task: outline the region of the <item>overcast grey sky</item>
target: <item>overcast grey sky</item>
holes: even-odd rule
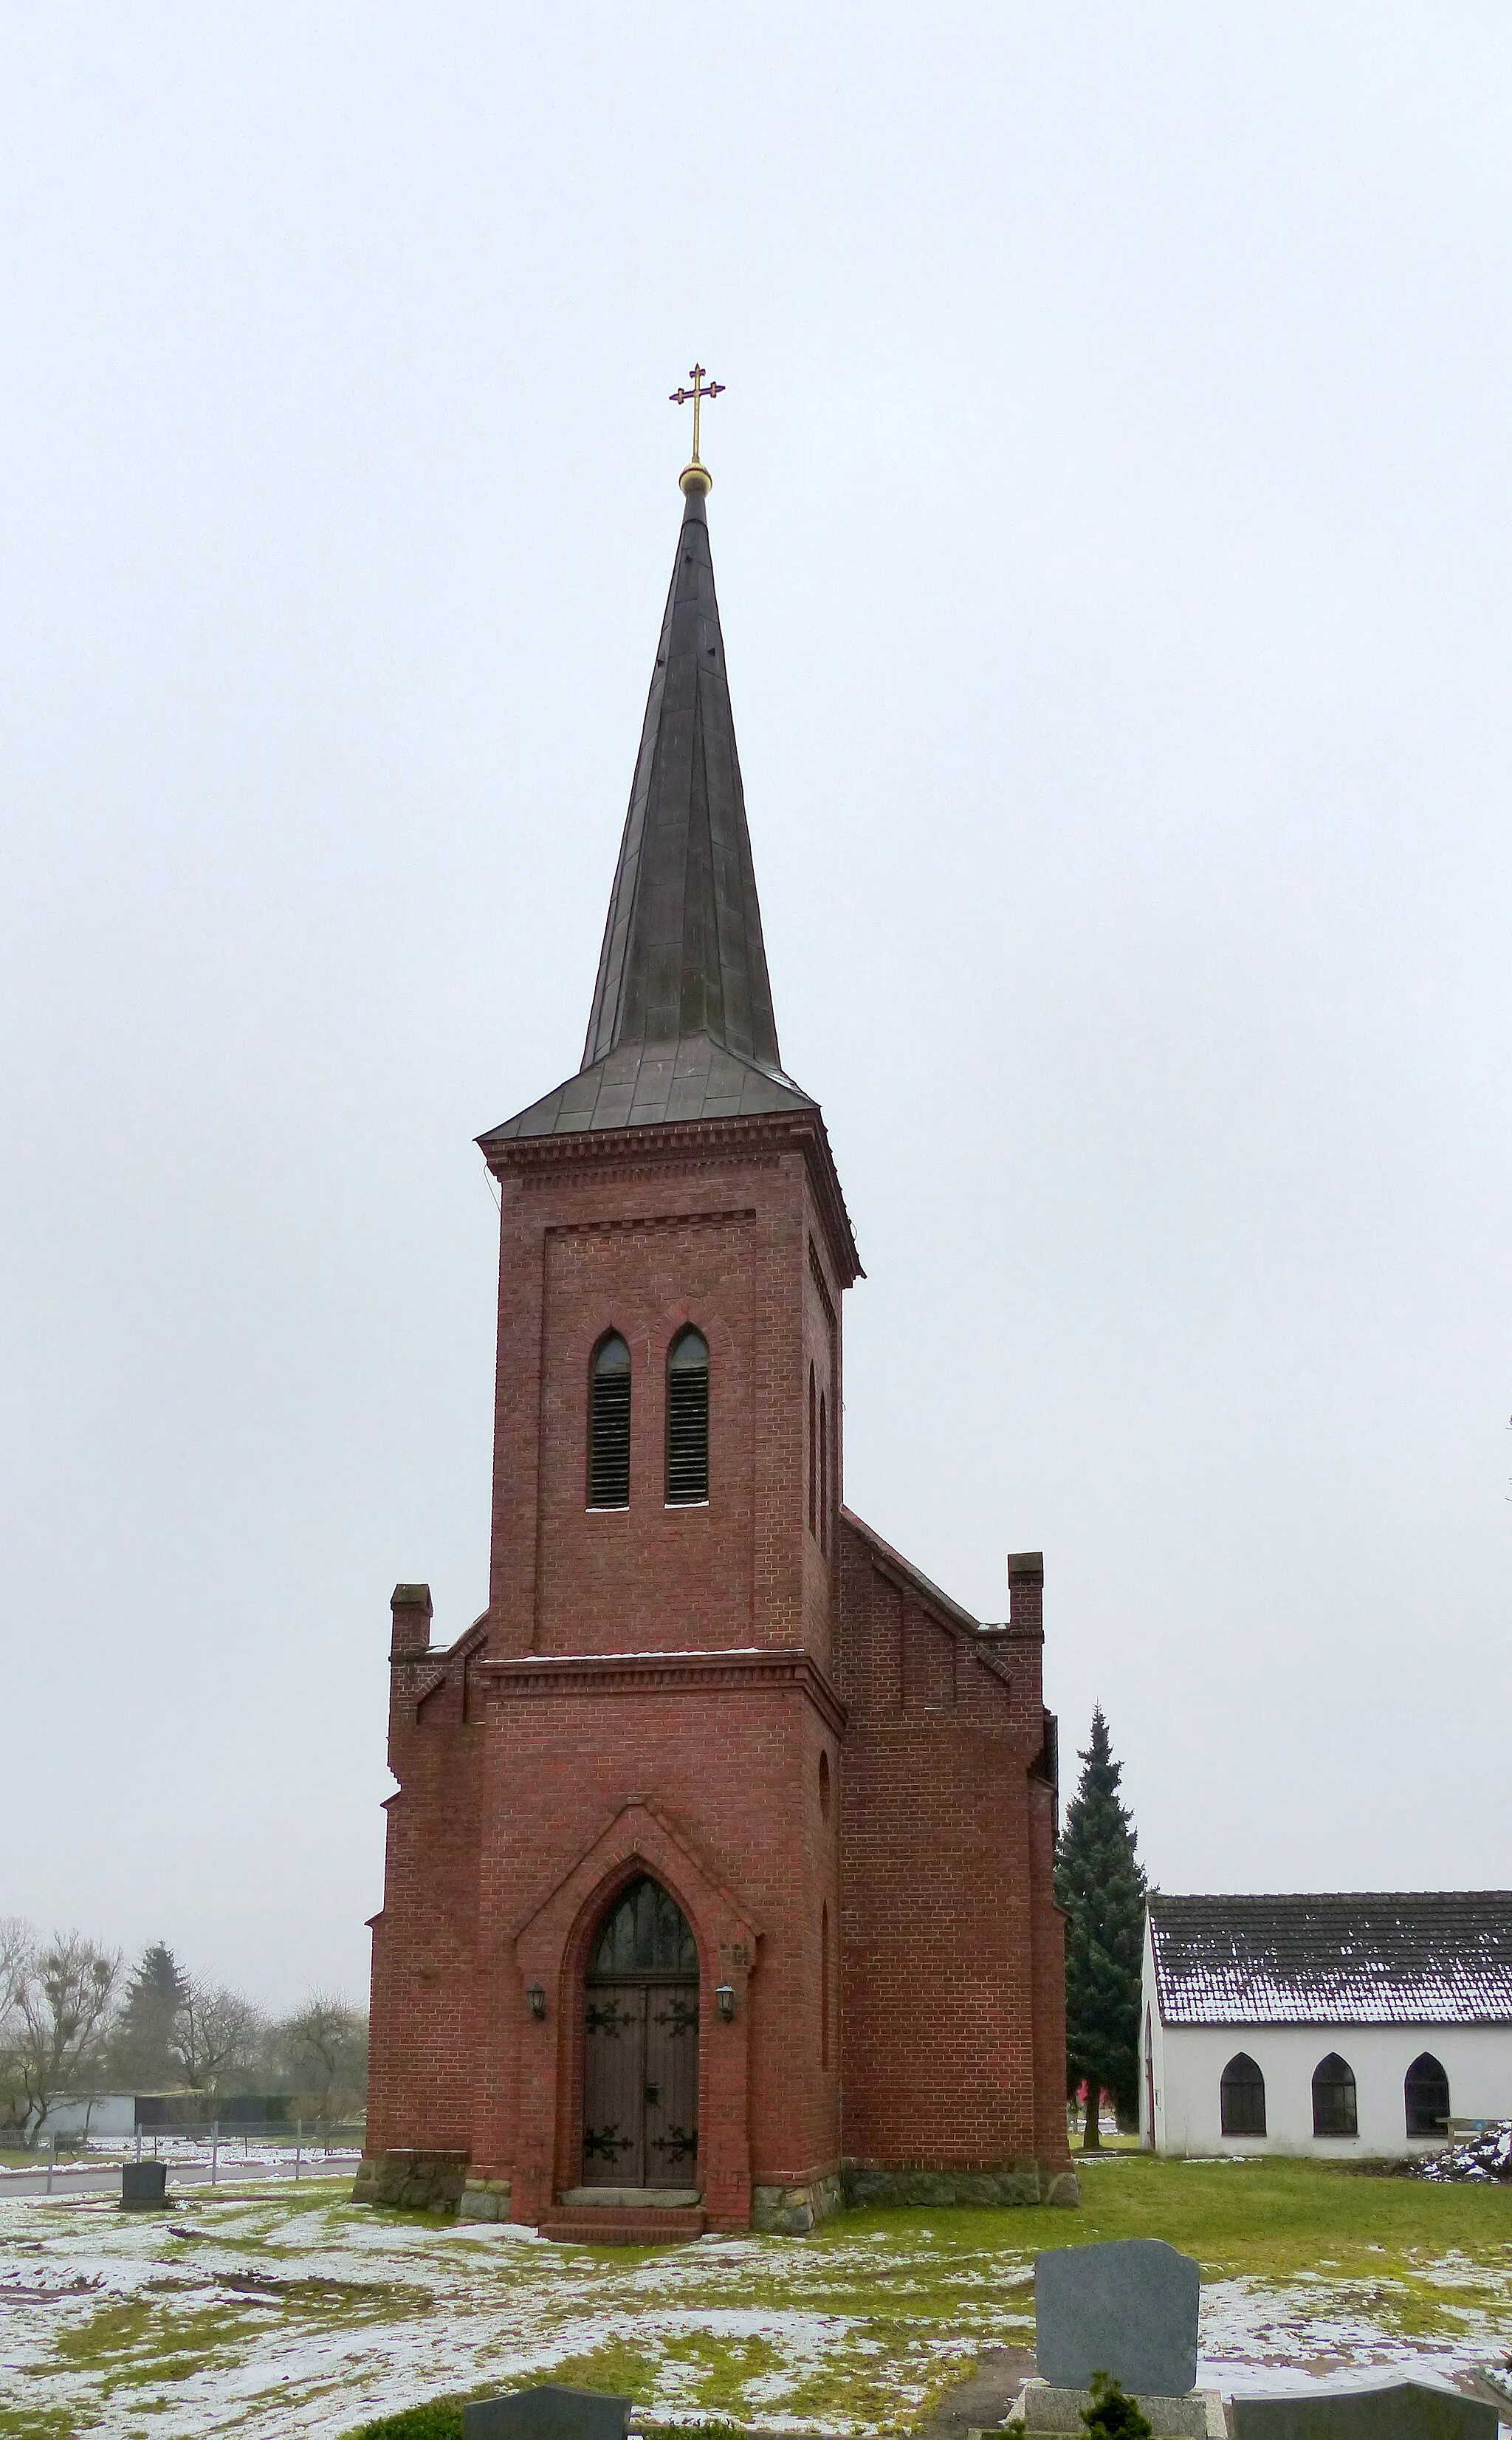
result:
[[[3,793],[4,1910],[144,1942],[278,2002],[321,1981],[362,1991],[381,1877],[387,1598],[395,1578],[429,1577],[448,1640],[485,1596],[496,1214],[473,1137],[576,1068],[674,537],[686,427],[667,396],[697,355],[729,386],[706,420],[714,548],[784,1063],[824,1103],[868,1278],[847,1303],[847,1498],[979,1615],[1004,1615],[1007,1550],[1045,1550],[1048,1683],[1071,1778],[1094,1697],[1106,1707],[1150,1872],[1169,1890],[1512,1883],[1507,1773],[1512,1360],[1508,741],[1512,19],[1502,4],[817,7],[60,5],[0,9],[0,781]]]

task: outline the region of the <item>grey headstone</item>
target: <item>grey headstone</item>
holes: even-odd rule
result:
[[[144,2209],[167,2207],[167,2164],[161,2162],[145,2161],[123,2163],[122,2171],[122,2204],[124,2208]]]
[[[1496,2440],[1499,2417],[1495,2407],[1449,2391],[1412,2381],[1352,2391],[1318,2391],[1269,2397],[1235,2397],[1234,2410],[1237,2440]]]
[[[463,2420],[464,2440],[626,2440],[631,2405],[631,2399],[558,2384],[545,2384],[466,2406]]]
[[[1057,2388],[1087,2390],[1097,2369],[1112,2374],[1133,2395],[1183,2396],[1195,2386],[1200,2288],[1200,2265],[1159,2239],[1131,2239],[1044,2252],[1036,2257],[1036,2364],[1040,2377]]]

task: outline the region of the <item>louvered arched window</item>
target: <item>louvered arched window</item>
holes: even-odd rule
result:
[[[1223,2136],[1264,2136],[1267,2130],[1265,2084],[1263,2072],[1253,2057],[1241,2052],[1229,2060],[1220,2079],[1220,2124]]]
[[[614,1331],[601,1340],[595,1353],[591,1368],[588,1467],[588,1507],[596,1509],[626,1508],[630,1499],[631,1376],[630,1349],[623,1336]]]
[[[815,1369],[811,1362],[809,1369],[808,1404],[808,1522],[809,1533],[817,1535],[818,1422]]]
[[[1330,2053],[1318,2065],[1312,2076],[1313,2126],[1315,2137],[1354,2137],[1358,2132],[1356,2079],[1349,2065],[1340,2054]]]
[[[1446,2071],[1436,2057],[1425,2052],[1409,2066],[1405,2080],[1406,2130],[1409,2135],[1444,2136],[1450,2112],[1450,2086]]]
[[[709,1496],[709,1349],[703,1335],[690,1324],[674,1338],[667,1359],[667,1505],[689,1505],[706,1502]]]

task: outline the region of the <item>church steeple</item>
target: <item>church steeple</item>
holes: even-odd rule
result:
[[[685,504],[607,920],[581,1068],[578,1076],[492,1133],[498,1139],[814,1107],[781,1068],[718,610],[705,507],[709,477],[696,457],[682,477]]]
[[[703,493],[690,482],[658,647],[630,803],[610,905],[583,1061],[585,1069],[625,1041],[670,1042],[703,1032],[730,1051],[781,1071],[725,665]]]

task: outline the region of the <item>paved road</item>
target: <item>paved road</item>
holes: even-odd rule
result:
[[[248,2158],[222,2153],[218,2163],[217,2184],[233,2188],[254,2181],[296,2181],[294,2160]],[[120,2162],[82,2167],[59,2165],[54,2172],[51,2192],[56,2197],[85,2194],[120,2195]],[[45,2196],[47,2189],[47,2171],[44,2169],[0,2174],[0,2198]],[[212,2184],[208,2161],[168,2164],[169,2191],[208,2188]],[[303,2161],[299,2172],[300,2180],[355,2177],[359,2160],[355,2157],[329,2162]]]

